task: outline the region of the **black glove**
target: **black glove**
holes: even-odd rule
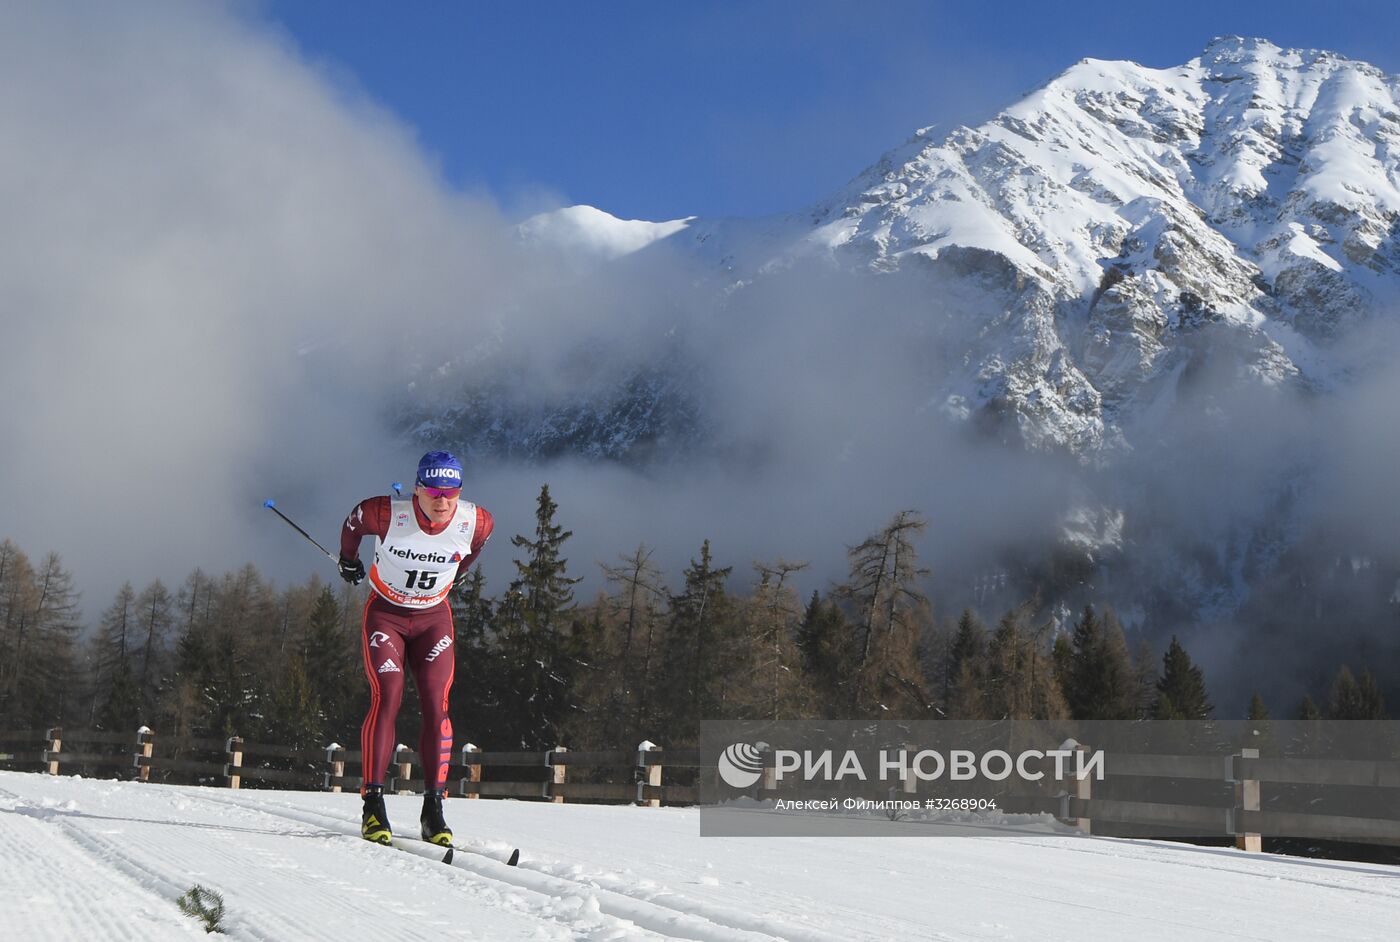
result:
[[[358,559],[348,559],[342,555],[338,560],[339,574],[343,580],[353,585],[357,585],[365,578],[365,569],[363,563]]]
[[[454,579],[453,585],[453,589],[460,594],[464,592],[470,580],[469,572],[469,568],[465,563],[460,566],[459,570]]]

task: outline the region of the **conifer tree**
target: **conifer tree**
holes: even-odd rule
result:
[[[1064,699],[1062,688],[1058,681],[1053,656],[1053,645],[1044,640],[1054,634],[1055,622],[1047,620],[1038,627],[1034,634],[1026,637],[1030,645],[1031,663],[1030,689],[1031,693],[1031,709],[1030,718],[1040,720],[1069,718],[1070,714],[1068,705]]]
[[[137,684],[140,716],[143,723],[154,722],[155,710],[166,679],[167,637],[172,625],[174,599],[161,581],[157,580],[146,587],[134,601],[140,654],[136,661],[138,668]]]
[[[1307,722],[1314,722],[1322,719],[1322,713],[1310,695],[1305,695],[1300,702],[1296,712],[1296,716],[1297,720]]]
[[[143,717],[141,691],[138,677],[133,672],[130,661],[121,661],[117,666],[111,678],[104,702],[93,725],[109,730],[134,730],[141,724]]]
[[[883,640],[892,635],[910,632],[913,613],[927,606],[927,599],[916,589],[915,580],[928,572],[917,567],[917,554],[911,541],[924,532],[927,525],[914,510],[898,512],[881,531],[848,550],[850,573],[848,581],[840,587],[840,593],[852,605],[857,622],[857,665],[862,668],[876,655]]]
[[[212,671],[212,647],[206,632],[187,623],[175,644],[173,676],[161,704],[162,730],[168,729],[176,737],[193,736],[196,731],[204,728],[206,709],[202,692],[206,672]]]
[[[363,712],[361,693],[363,667],[359,639],[345,632],[340,605],[330,587],[322,585],[308,618],[302,642],[295,653],[299,658],[299,668],[289,663],[283,678],[283,705],[298,704],[315,712],[314,718],[287,719],[286,723],[312,739],[343,741],[352,736]],[[309,690],[302,691],[303,674]]]
[[[201,569],[196,568],[188,577],[177,595],[176,603],[177,615],[181,637],[203,630],[209,624],[212,605],[212,595],[213,583]]]
[[[1328,718],[1335,720],[1379,720],[1385,718],[1383,700],[1373,675],[1369,670],[1363,671],[1359,682],[1354,676],[1347,665],[1342,665],[1334,679],[1328,703]]]
[[[1075,623],[1071,640],[1071,654],[1068,677],[1063,691],[1072,717],[1079,720],[1118,720],[1134,718],[1137,711],[1134,673],[1120,626],[1109,612],[1101,619],[1090,605],[1086,605],[1079,621]]]
[[[1133,661],[1136,694],[1134,718],[1150,718],[1157,699],[1156,683],[1158,678],[1156,666],[1157,659],[1150,642],[1146,637],[1141,637],[1139,641]]]
[[[221,630],[213,636],[209,660],[204,666],[200,694],[205,720],[202,734],[222,737],[243,733],[254,726],[249,720],[263,708],[262,687],[250,665],[243,645],[231,630]]]
[[[831,600],[823,600],[818,592],[814,590],[798,627],[797,644],[805,674],[820,715],[824,718],[843,718],[849,714],[846,708],[853,699],[850,691],[856,671],[853,631],[841,609]]]
[[[929,571],[917,566],[917,553],[911,541],[926,530],[926,524],[915,511],[901,511],[878,533],[848,550],[850,577],[838,590],[856,621],[856,670],[851,687],[851,708],[855,716],[891,718],[915,718],[932,714],[933,704],[924,682],[920,644],[931,619],[928,599],[917,589],[917,580]]]
[[[788,582],[790,574],[807,568],[807,563],[793,563],[780,559],[771,564],[754,563],[760,579],[748,606],[746,645],[750,650],[741,660],[749,662],[753,673],[747,688],[752,694],[752,708],[745,711],[746,717],[776,720],[798,718],[808,706],[810,695],[801,670],[801,653],[796,646],[795,637],[799,615],[799,603]]]
[[[1158,695],[1153,714],[1155,718],[1167,720],[1207,720],[1214,711],[1209,701],[1202,671],[1193,662],[1177,638],[1173,636],[1163,662],[1163,674],[1157,685]]]
[[[252,565],[212,581],[199,570],[191,574],[179,596],[178,609],[183,627],[176,645],[176,673],[162,709],[162,726],[180,735],[223,736],[237,733],[246,735],[253,727],[249,720],[261,710],[266,689],[260,678],[277,676],[281,670],[270,655],[264,655],[268,668],[253,664],[249,651],[272,640],[270,626],[279,627],[276,605],[269,600],[272,592]]]
[[[24,614],[16,640],[13,665],[18,675],[12,685],[16,720],[33,727],[63,723],[68,715],[77,718],[83,707],[76,699],[71,681],[78,674],[77,635],[79,631],[78,596],[69,574],[57,553],[49,553],[34,574],[33,608]]]
[[[984,655],[964,662],[952,687],[945,708],[946,718],[958,720],[985,719],[992,717],[987,701],[986,675],[989,669],[986,656]]]
[[[537,502],[535,539],[517,535],[511,540],[514,546],[524,551],[524,559],[516,559],[518,578],[512,583],[500,610],[501,644],[505,668],[518,705],[505,725],[522,749],[548,748],[562,743],[561,727],[575,707],[573,681],[582,654],[574,628],[572,586],[580,580],[566,576],[566,560],[562,555],[562,545],[572,534],[553,521],[558,508],[545,485]]]
[[[1358,680],[1359,700],[1358,718],[1372,720],[1387,720],[1384,699],[1372,670],[1368,668],[1363,670]]]
[[[972,609],[964,609],[959,618],[949,650],[943,682],[943,695],[945,702],[950,699],[954,685],[962,674],[964,666],[969,664],[984,656],[986,651],[986,630]]]
[[[0,659],[0,723],[6,726],[19,726],[17,688],[22,665],[19,657],[20,641],[30,629],[36,593],[33,568],[27,557],[16,544],[7,539],[0,542],[0,650],[8,651],[8,656]]]
[[[203,694],[208,713],[208,733],[217,736],[240,734],[255,727],[252,719],[264,710],[272,685],[264,680],[279,677],[283,672],[279,648],[287,633],[282,612],[285,603],[252,564],[221,577],[212,593],[211,618],[212,661],[205,675],[206,682]]]
[[[1051,627],[1048,623],[1036,631],[1030,631],[1025,622],[1033,603],[1027,603],[1002,617],[989,643],[986,658],[985,688],[981,700],[981,708],[990,718],[1021,719],[1063,719],[1068,713],[1047,649],[1042,647],[1044,637]]]
[[[1247,719],[1251,721],[1260,722],[1268,721],[1270,719],[1269,712],[1260,694],[1256,691],[1252,694],[1247,713]]]
[[[187,578],[176,596],[174,614],[178,622],[178,633],[174,645],[172,673],[161,697],[159,728],[178,737],[191,736],[205,729],[208,710],[203,695],[203,687],[207,674],[213,670],[213,653],[210,627],[213,583],[201,569],[196,568]]]
[[[1070,635],[1061,632],[1056,634],[1051,650],[1051,658],[1054,675],[1062,691],[1068,691],[1070,687],[1074,653],[1073,644]]]
[[[600,716],[595,712],[599,688],[603,686],[601,674],[610,668],[611,659],[606,648],[607,630],[603,618],[603,606],[596,603],[576,606],[572,612],[570,633],[568,639],[570,675],[569,703],[559,722],[561,733],[559,741],[571,743],[575,748],[618,743],[620,734],[612,730],[606,732],[614,738],[600,738],[601,729],[611,719],[616,723],[617,717]]]
[[[537,653],[541,642],[530,629],[525,613],[524,595],[519,579],[511,582],[498,604],[496,612],[501,688],[508,693],[489,727],[491,741],[480,745],[504,749],[537,749],[548,736],[540,730],[546,726],[541,705],[541,660]]]
[[[501,684],[503,667],[493,641],[494,601],[485,593],[485,579],[481,568],[472,568],[461,589],[451,593],[450,600],[456,632],[454,677],[451,712],[454,727],[459,737],[483,738],[483,733],[493,728],[500,717],[502,690]]]
[[[124,583],[111,606],[102,614],[98,634],[93,640],[91,661],[93,668],[91,691],[90,721],[99,728],[110,730],[134,728],[138,725],[141,708],[141,693],[136,671],[133,666],[138,628],[135,609],[136,594],[130,583]]]
[[[573,603],[572,586],[581,579],[566,576],[567,560],[561,556],[562,545],[573,534],[554,522],[554,516],[558,509],[557,503],[550,497],[548,485],[543,485],[537,502],[535,539],[531,540],[521,534],[512,538],[512,545],[524,552],[524,558],[515,561],[527,618],[535,630],[551,635],[568,622],[568,615]]]
[[[597,659],[603,696],[598,706],[601,717],[599,737],[604,744],[659,735],[654,728],[660,673],[660,638],[666,599],[661,572],[651,563],[652,551],[642,543],[629,555],[619,557],[619,565],[600,567],[613,593],[602,600],[600,617],[606,616],[602,659]]]
[[[683,586],[680,593],[670,597],[670,613],[665,635],[666,734],[669,742],[693,743],[698,735],[700,721],[725,718],[720,713],[725,634],[732,616],[732,605],[724,585],[733,567],[716,568],[713,564],[709,541],[704,540],[699,560],[693,559],[683,574]]]
[[[1025,651],[1021,641],[1021,610],[1008,612],[999,622],[989,641],[987,659],[987,683],[983,700],[992,717],[1018,719],[1026,717],[1030,698],[1023,679],[1029,675],[1022,665],[1022,657]]]
[[[452,612],[458,636],[476,644],[484,644],[491,628],[493,613],[493,601],[486,595],[484,575],[478,567],[470,572],[461,589],[451,595]]]
[[[992,714],[988,701],[988,676],[990,671],[986,631],[980,619],[970,610],[963,611],[950,646],[943,711],[946,718],[960,720],[989,718]]]
[[[323,746],[328,744],[321,705],[303,655],[300,651],[292,651],[287,656],[270,689],[265,683],[258,700],[264,704],[258,726],[265,737],[273,742],[302,749]]]

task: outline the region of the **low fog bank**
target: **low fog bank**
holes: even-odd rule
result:
[[[1179,635],[1221,691],[1233,691],[1221,711],[1238,714],[1252,688],[1287,715],[1305,690],[1321,697],[1341,663],[1397,677],[1400,546],[1391,478],[1400,451],[1393,414],[1400,390],[1400,344],[1393,319],[1381,316],[1329,351],[1327,374],[1275,386],[1251,373],[1237,343],[1205,332],[1159,394],[1171,407],[1132,414],[1121,429],[1126,445],[1087,460],[1005,444],[999,430],[947,408],[953,395],[976,398],[975,351],[986,344],[987,314],[942,293],[921,273],[872,276],[799,265],[726,293],[674,261],[673,276],[637,293],[637,303],[668,311],[658,322],[605,334],[611,369],[640,368],[663,347],[669,360],[690,365],[686,381],[706,423],[698,442],[666,462],[621,463],[562,460],[482,467],[476,481],[518,521],[509,532],[529,532],[534,491],[547,481],[560,505],[560,521],[575,531],[570,559],[597,584],[592,565],[647,542],[673,584],[709,538],[718,565],[733,565],[736,590],[753,584],[752,561],[799,560],[812,563],[794,582],[801,593],[827,589],[846,576],[846,548],[874,532],[899,509],[917,509],[930,525],[919,546],[937,616],[946,622],[968,605],[990,621],[1029,598],[1041,602],[1035,618],[1068,621],[1087,602],[1116,609],[1135,647],[1143,640],[1160,654],[1171,634]],[[572,294],[590,298],[592,285],[634,276],[625,269],[596,274]],[[608,323],[603,311],[577,322],[572,335],[597,340],[586,325]],[[524,383],[519,395],[557,396],[546,384]],[[528,330],[496,348],[501,354],[527,341]]]

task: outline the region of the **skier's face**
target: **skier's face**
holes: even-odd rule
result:
[[[447,522],[455,514],[461,489],[450,489],[430,488],[420,484],[415,487],[415,492],[419,505],[431,521],[438,524]]]

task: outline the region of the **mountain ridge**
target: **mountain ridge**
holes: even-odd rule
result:
[[[1158,69],[1121,61],[1082,59],[979,126],[918,130],[828,197],[791,213],[753,219],[688,219],[626,251],[587,264],[634,274],[663,256],[686,261],[716,285],[697,292],[696,312],[658,317],[656,333],[679,338],[662,362],[646,361],[594,398],[540,401],[503,423],[480,397],[451,423],[425,429],[483,453],[538,460],[565,454],[643,464],[684,453],[762,453],[714,415],[710,361],[759,333],[774,301],[837,272],[856,277],[852,297],[897,298],[849,308],[842,322],[782,321],[786,329],[885,334],[892,304],[901,306],[900,354],[930,365],[886,405],[906,417],[909,435],[942,435],[940,428],[1072,460],[1089,472],[1061,516],[1059,552],[1078,554],[1081,585],[1054,596],[1062,606],[1131,587],[1134,607],[1179,618],[1223,617],[1249,603],[1251,587],[1305,565],[1291,558],[1308,529],[1300,520],[1316,455],[1287,453],[1274,441],[1249,460],[1258,477],[1247,494],[1192,534],[1167,504],[1153,510],[1154,491],[1171,489],[1154,466],[1181,462],[1183,448],[1228,447],[1237,435],[1269,427],[1258,418],[1286,412],[1356,382],[1357,350],[1400,299],[1400,78],[1327,51],[1283,49],[1265,40],[1221,36],[1186,64]],[[832,453],[849,453],[851,431],[832,425]],[[1234,494],[1229,462],[1220,460],[1213,485]],[[1014,592],[1046,584],[1033,572],[1011,582]],[[1282,418],[1272,432],[1284,444],[1296,431]],[[1169,527],[1180,527],[1161,547],[1146,541]],[[1150,561],[1125,562],[1128,545]],[[1105,487],[1103,474],[1129,478]],[[687,330],[703,339],[686,350]]]
[[[1176,368],[1183,333],[1205,322],[1218,322],[1235,335],[1241,368],[1266,383],[1331,381],[1326,347],[1400,290],[1400,188],[1400,79],[1327,51],[1282,49],[1265,40],[1223,36],[1184,65],[1156,70],[1129,62],[1083,59],[979,126],[917,131],[831,196],[799,212],[753,221],[688,219],[648,246],[672,245],[724,264],[740,283],[809,257],[872,271],[895,271],[923,260],[960,276],[1019,286],[1010,321],[1016,340],[990,344],[973,370],[943,392],[974,403],[968,414],[990,411],[1015,417],[1023,444],[1090,454],[1121,444],[1123,410],[1152,409],[1158,380]]]

